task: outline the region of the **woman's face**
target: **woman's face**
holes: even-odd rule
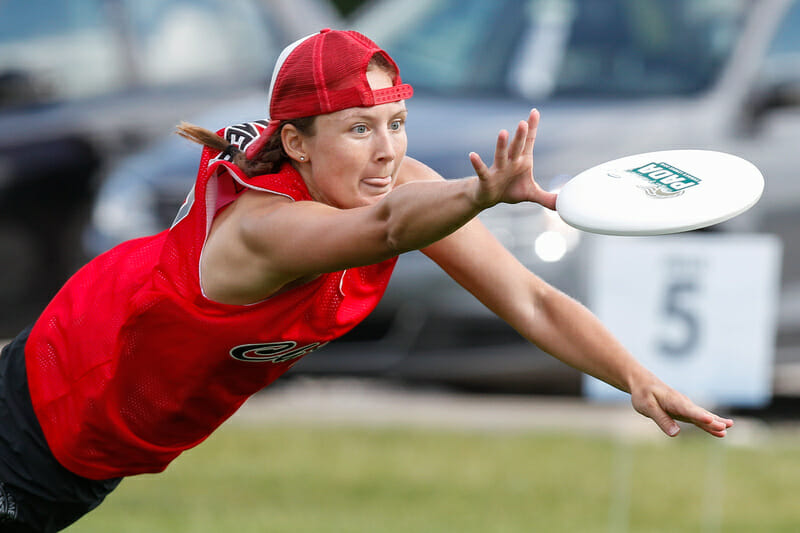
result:
[[[406,109],[403,101],[367,107],[351,108],[320,116],[315,119],[313,136],[303,137],[302,146],[307,160],[300,165],[300,171],[314,199],[339,208],[350,208],[373,204],[386,195],[394,186],[398,169],[406,152],[407,140],[405,129]],[[377,69],[367,71],[367,78],[373,90],[392,86],[392,79],[388,73]]]

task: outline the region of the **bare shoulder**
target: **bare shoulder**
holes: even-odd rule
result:
[[[250,237],[259,220],[275,211],[294,203],[292,200],[278,195],[256,191],[246,191],[216,216],[208,233],[201,259],[201,282],[204,293],[213,300],[225,303],[241,304],[259,300],[278,289],[286,281],[270,274],[270,266],[264,260],[265,254],[253,244],[255,240]]]

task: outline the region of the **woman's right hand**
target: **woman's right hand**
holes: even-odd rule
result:
[[[520,121],[512,141],[508,143],[509,133],[504,130],[499,132],[492,166],[488,168],[476,152],[468,154],[479,179],[479,188],[476,201],[485,209],[499,203],[517,203],[525,201],[536,202],[554,211],[557,195],[544,190],[536,183],[533,173],[533,150],[540,114],[535,108],[530,113],[527,121]]]

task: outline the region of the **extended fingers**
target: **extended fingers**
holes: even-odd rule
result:
[[[694,425],[712,435],[718,437],[724,437],[727,431],[733,424],[733,420],[721,417],[696,405],[683,395],[678,395],[666,401],[665,410],[674,418]]]
[[[504,168],[508,161],[508,139],[509,133],[505,130],[501,130],[498,134],[494,157],[494,166],[497,168]]]
[[[501,130],[498,135],[495,151],[494,165],[499,168],[504,168],[508,161],[516,159],[523,155],[532,153],[539,121],[539,115],[538,111],[534,109],[530,113],[527,121],[520,121],[517,126],[514,136],[509,146],[509,133],[505,130]]]
[[[524,153],[532,153],[537,133],[540,116],[538,110],[532,109],[528,118],[528,129],[525,141],[524,148]]]
[[[733,426],[733,420],[721,417],[709,412],[707,417],[703,417],[703,421],[699,420],[694,423],[696,426],[712,435],[719,437],[723,437],[727,434],[727,429]]]
[[[508,159],[515,159],[519,157],[523,154],[528,141],[529,124],[525,121],[519,121],[516,131],[509,150]]]
[[[713,436],[721,438],[727,436],[727,431],[733,424],[732,420],[712,415],[711,421],[705,420],[688,420],[686,421],[692,423],[697,427]]]

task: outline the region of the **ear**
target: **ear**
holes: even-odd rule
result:
[[[305,141],[305,137],[293,124],[286,124],[281,131],[281,139],[284,150],[291,159],[298,163],[305,163],[309,161],[308,152]]]

